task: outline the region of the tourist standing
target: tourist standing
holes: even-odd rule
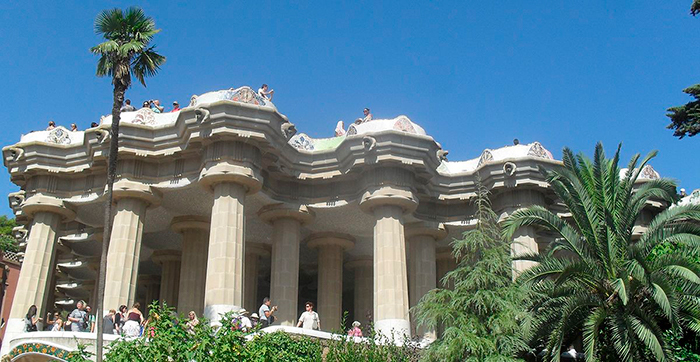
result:
[[[260,317],[260,322],[263,328],[270,326],[274,322],[274,318],[273,313],[277,310],[277,306],[271,306],[271,301],[269,297],[265,297],[263,300],[263,303],[259,309],[258,313]]]
[[[78,129],[77,124],[73,123],[71,125],[71,131],[74,132],[78,131]]]
[[[364,108],[363,111],[364,116],[363,118],[359,118],[354,122],[357,124],[361,124],[372,120],[373,118],[372,114],[370,113],[370,109],[368,108]]]
[[[53,130],[55,127],[55,123],[54,121],[50,121],[49,120],[48,125],[46,129],[47,131],[49,130]]]
[[[172,108],[171,113],[174,112],[180,111],[181,109],[178,102],[176,101],[174,101],[173,104],[173,110]]]
[[[335,130],[335,137],[345,136],[346,134],[346,132],[344,128],[344,123],[341,119],[337,124]]]
[[[93,313],[92,315],[92,310],[90,306],[89,305],[85,307],[85,309],[87,316],[88,323],[88,327],[86,331],[88,331],[93,334],[95,326],[96,318],[96,317]]]
[[[320,330],[320,320],[318,315],[314,310],[313,312],[314,304],[310,301],[305,303],[305,311],[301,315],[298,322],[297,326],[306,329]]]
[[[25,317],[25,326],[24,331],[27,332],[33,332],[38,331],[37,324],[37,322],[40,322],[44,319],[35,317],[37,313],[37,309],[36,305],[32,305],[28,310],[28,311]]]
[[[130,99],[126,99],[125,102],[125,104],[121,107],[120,112],[132,112],[136,110],[134,106],[132,104],[131,106],[131,101]]]
[[[87,315],[84,310],[85,306],[85,302],[81,300],[76,303],[76,308],[69,314],[68,319],[70,321],[71,331],[76,332],[83,332],[86,330],[87,322]]]
[[[116,311],[112,308],[107,315],[103,317],[103,333],[106,334],[115,334],[115,328],[116,324],[115,321]]]
[[[119,311],[115,314],[114,321],[116,334],[121,334],[123,327],[124,323],[125,323],[127,318],[126,317],[127,306],[125,305],[121,305],[118,310]]]
[[[360,329],[361,324],[359,321],[355,321],[352,323],[352,327],[348,332],[348,336],[357,337],[361,337],[363,336],[361,328]]]
[[[124,337],[138,337],[141,333],[141,325],[144,321],[143,315],[140,310],[140,303],[136,302],[132,307],[127,313],[127,320],[124,325],[123,332]]]
[[[54,315],[53,325],[51,331],[55,332],[62,331],[63,329],[63,321],[60,315],[60,313],[56,312]]]
[[[274,94],[274,90],[268,90],[268,86],[267,84],[263,84],[258,90],[258,95],[264,99],[272,101],[273,96]]]
[[[151,108],[152,111],[156,113],[161,113],[164,111],[164,107],[160,105],[160,101],[156,99],[157,100],[152,100],[150,104]]]
[[[194,311],[190,311],[188,315],[189,319],[186,324],[186,331],[191,334],[195,334],[195,328],[199,323],[199,321]]]
[[[255,328],[257,327],[260,322],[260,319],[258,314],[256,313],[252,313],[250,317],[252,327]]]

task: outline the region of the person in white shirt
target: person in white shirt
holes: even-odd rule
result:
[[[301,315],[298,322],[297,327],[300,327],[306,329],[320,330],[320,321],[319,317],[317,313],[313,311],[314,304],[311,302],[306,302],[305,307],[306,310]]]
[[[263,84],[258,90],[258,95],[263,98],[272,101],[272,99],[274,94],[274,90],[268,90],[268,86],[267,84]]]
[[[250,319],[247,316],[248,312],[244,309],[240,309],[239,312],[239,318],[241,325],[241,330],[245,332],[250,332],[253,328],[253,326]]]

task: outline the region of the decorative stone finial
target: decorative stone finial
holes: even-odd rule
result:
[[[11,153],[13,160],[13,161],[17,161],[22,158],[23,154],[24,156],[24,151],[22,148],[18,147],[10,147],[9,150]]]
[[[199,107],[195,109],[195,113],[197,117],[197,121],[201,123],[204,123],[210,120],[210,112],[207,108],[201,107]]]
[[[503,166],[503,170],[506,176],[512,176],[515,174],[517,166],[512,162],[506,162]]]
[[[376,140],[374,137],[370,136],[367,136],[363,137],[363,144],[365,151],[369,152],[374,150],[376,147]]]
[[[281,125],[281,129],[282,133],[288,141],[291,137],[293,137],[297,132],[297,131],[294,124],[290,122],[286,122]]]
[[[100,144],[105,143],[105,141],[109,140],[111,135],[110,131],[106,129],[98,129],[94,131],[97,136],[97,139]]]
[[[440,149],[436,151],[436,157],[441,161],[447,161],[447,156],[449,153],[449,151]]]

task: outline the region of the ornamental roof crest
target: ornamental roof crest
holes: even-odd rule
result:
[[[138,110],[135,117],[130,122],[134,124],[151,125],[156,125],[155,113],[149,108],[143,108]]]
[[[547,150],[538,142],[534,142],[528,151],[527,155],[542,158],[549,159],[553,159],[553,157],[551,153]]]
[[[49,143],[62,144],[66,145],[72,143],[67,129],[61,126],[60,126],[51,130],[48,135],[45,141]]]

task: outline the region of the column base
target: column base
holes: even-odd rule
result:
[[[6,323],[5,332],[3,336],[2,347],[0,351],[0,356],[3,356],[10,352],[11,348],[11,341],[20,334],[24,333],[25,323],[23,318],[9,318]]]
[[[410,339],[411,335],[410,330],[410,321],[403,319],[385,319],[374,322],[374,327],[377,333],[383,336],[396,345],[402,345],[406,339]]]
[[[211,325],[221,325],[220,321],[222,316],[227,313],[233,311],[237,312],[243,307],[232,305],[228,305],[221,304],[217,305],[209,305],[205,307],[204,312],[204,317],[208,320]]]

